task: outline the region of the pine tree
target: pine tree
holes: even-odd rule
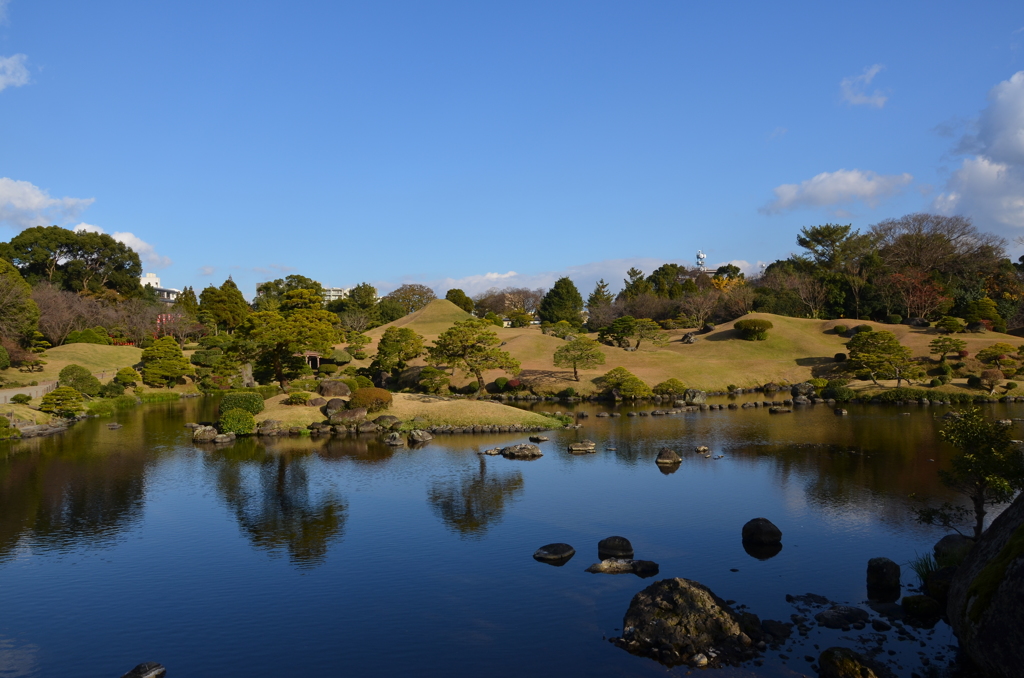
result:
[[[581,314],[583,310],[583,300],[574,283],[567,276],[558,280],[541,301],[538,310],[538,315],[542,321],[553,323],[564,320],[576,326],[581,325]]]
[[[194,370],[186,358],[174,337],[164,336],[154,342],[152,346],[144,350],[142,354],[143,371],[143,382],[152,386],[173,386],[176,381],[186,375],[194,374]]]
[[[192,287],[188,285],[179,295],[172,308],[173,311],[180,313],[193,320],[198,317],[199,309],[199,302],[195,293]]]

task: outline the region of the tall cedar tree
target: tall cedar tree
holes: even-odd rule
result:
[[[218,328],[231,332],[245,321],[251,310],[233,280],[229,277],[219,288],[212,286],[205,288],[200,295],[200,311],[206,311],[212,316]]]
[[[477,394],[484,386],[483,371],[499,369],[514,375],[520,372],[520,363],[508,353],[498,348],[501,342],[496,333],[491,329],[493,325],[485,319],[471,318],[456,323],[440,335],[433,346],[427,349],[428,362],[435,366],[448,366],[453,369],[459,369],[474,376],[478,386]]]
[[[566,276],[558,280],[541,301],[538,310],[538,315],[542,321],[553,323],[564,320],[576,326],[581,325],[581,314],[583,310],[583,300],[574,283]]]
[[[192,287],[187,285],[182,291],[177,298],[172,308],[174,312],[180,313],[193,320],[197,319],[199,311],[199,301]]]

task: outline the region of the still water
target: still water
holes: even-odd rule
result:
[[[927,551],[943,532],[914,523],[909,495],[940,501],[951,499],[935,478],[952,451],[936,437],[943,408],[851,406],[845,418],[820,405],[777,416],[760,409],[700,412],[663,417],[588,418],[580,431],[551,431],[542,459],[526,462],[477,455],[486,448],[526,441],[514,434],[440,436],[422,449],[391,449],[374,439],[247,439],[228,446],[194,446],[183,422],[212,419],[216,401],[205,399],[147,406],[117,415],[123,429],[109,430],[106,420],[87,420],[59,437],[0,443],[0,678],[36,676],[116,677],[142,661],[159,661],[176,677],[327,675],[389,676],[562,674],[600,676],[686,675],[686,667],[670,669],[610,645],[633,595],[656,579],[589,573],[599,539],[616,534],[632,540],[638,558],[657,561],[663,577],[693,578],[764,618],[787,620],[795,610],[784,596],[811,592],[856,605],[864,601],[866,561],[884,555],[904,565],[904,586],[918,583],[906,563]],[[717,670],[719,676],[814,676],[805,656],[835,644],[857,646],[850,634],[815,628],[809,637],[764,657],[764,665]],[[915,642],[888,642],[895,655],[884,655],[899,676],[921,669],[920,652],[933,658],[956,640],[942,622]],[[759,515],[774,521],[784,532],[782,553],[764,562],[747,555],[739,541],[742,524]],[[562,568],[534,562],[533,551],[549,542],[569,542],[578,554]],[[677,448],[685,457],[678,471],[664,475],[653,462],[662,446]],[[598,443],[597,455],[570,456],[565,444],[585,437]],[[990,405],[991,417],[1020,416],[1022,405]],[[696,445],[708,445],[718,460],[692,454]]]

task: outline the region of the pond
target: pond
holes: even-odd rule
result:
[[[394,450],[373,439],[246,438],[228,446],[193,446],[184,422],[212,419],[216,401],[203,399],[145,406],[116,415],[123,428],[108,429],[109,420],[86,420],[61,436],[0,444],[0,678],[39,676],[116,677],[144,660],[165,664],[169,677],[323,675],[490,675],[559,674],[601,676],[686,675],[686,666],[670,669],[612,646],[632,596],[659,578],[685,576],[765,618],[787,621],[797,610],[785,596],[813,593],[844,603],[863,604],[867,559],[882,555],[902,564],[904,588],[918,584],[907,562],[928,551],[943,532],[914,523],[910,495],[936,501],[955,499],[938,484],[936,473],[953,451],[937,439],[941,407],[850,406],[845,418],[820,405],[777,416],[760,409],[695,412],[662,417],[588,418],[582,430],[552,431],[539,460],[528,462],[478,455],[486,448],[526,441],[517,433],[441,436],[423,448]],[[816,628],[753,664],[716,671],[719,676],[814,676],[808,657],[831,645],[865,646],[864,634]],[[955,639],[944,623],[900,641],[891,633],[881,656],[902,676],[950,661]],[[657,579],[584,572],[597,558],[597,541],[611,535],[626,536],[639,557],[661,565]],[[746,520],[766,516],[783,530],[783,551],[762,561],[744,552],[739,533]],[[568,542],[578,554],[562,568],[533,561],[533,551],[550,542]],[[684,461],[675,473],[662,473],[653,461],[663,445],[681,451]],[[565,445],[586,437],[598,443],[596,455],[569,456]],[[987,405],[993,417],[1020,416],[1024,405]],[[697,445],[709,445],[712,459],[691,452]],[[575,406],[596,415],[597,405]]]

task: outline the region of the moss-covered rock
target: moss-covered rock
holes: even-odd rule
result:
[[[1024,495],[1020,495],[986,530],[959,567],[950,588],[947,612],[950,623],[964,650],[987,676],[1006,678],[1019,675],[1020,667],[1024,665]]]

